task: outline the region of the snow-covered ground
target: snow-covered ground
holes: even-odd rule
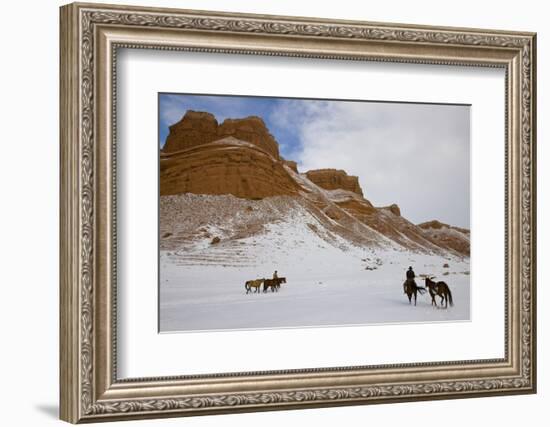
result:
[[[209,330],[328,326],[400,322],[424,322],[461,321],[470,319],[470,291],[469,258],[410,252],[398,246],[372,249],[358,247],[318,226],[316,219],[305,209],[291,211],[285,219],[268,224],[262,232],[245,238],[222,240],[216,244],[211,244],[211,238],[195,241],[176,250],[160,250],[160,332]],[[455,305],[446,309],[432,307],[429,295],[418,296],[417,306],[410,305],[402,287],[406,270],[410,264],[418,275],[430,275],[449,284]],[[246,293],[244,284],[248,280],[271,277],[274,270],[287,279],[278,292]],[[418,277],[416,282],[423,286],[423,280]],[[216,235],[217,230],[209,229],[211,235]]]

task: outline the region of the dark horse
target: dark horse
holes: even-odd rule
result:
[[[430,295],[432,299],[432,305],[437,306],[435,298],[438,295],[441,299],[441,306],[443,306],[443,301],[445,301],[445,307],[447,309],[448,303],[453,306],[452,294],[449,287],[445,282],[441,281],[435,282],[428,277],[426,277],[425,280],[426,287],[428,288]]]
[[[409,300],[409,304],[411,304],[413,294],[414,296],[414,305],[416,306],[417,297],[417,293],[420,293],[421,295],[427,291],[424,287],[419,287],[414,280],[415,279],[408,279],[403,283],[404,292],[407,296]]]
[[[286,283],[286,278],[282,277],[281,278],[267,279],[264,280],[264,287],[263,292],[267,292],[268,288],[271,288],[271,291],[278,291],[279,288],[281,283]]]
[[[277,289],[280,288],[281,283],[286,283],[286,277],[282,277],[275,279],[277,282]]]

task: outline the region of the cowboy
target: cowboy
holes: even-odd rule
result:
[[[415,274],[412,268],[412,266],[409,266],[407,271],[406,274],[406,278],[410,280],[414,280],[415,278]]]
[[[415,280],[415,274],[412,268],[412,266],[409,266],[408,270],[406,272],[406,280],[403,286],[404,290],[404,293],[406,293],[406,283],[410,281],[416,285]]]
[[[275,270],[273,274],[273,278],[274,280],[278,279],[277,270]]]

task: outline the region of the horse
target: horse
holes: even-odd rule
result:
[[[246,295],[250,292],[252,292],[252,288],[255,288],[254,293],[259,293],[261,288],[261,286],[265,279],[258,279],[254,280],[250,280],[245,282]]]
[[[264,282],[264,287],[263,292],[267,292],[268,288],[271,288],[271,291],[278,291],[281,281],[282,278],[277,278],[273,279],[265,279]]]
[[[412,296],[414,295],[414,304],[416,307],[417,297],[417,293],[420,293],[421,295],[427,291],[424,287],[419,287],[414,280],[415,279],[407,279],[403,284],[404,292],[407,296],[409,300],[409,304],[411,304],[412,300]]]
[[[445,307],[447,309],[448,303],[453,306],[452,294],[449,287],[445,282],[441,281],[436,282],[432,280],[434,278],[426,277],[425,280],[426,287],[428,288],[430,295],[432,299],[432,305],[437,307],[437,304],[435,298],[438,295],[441,299],[441,306],[443,306],[443,302],[445,299]]]
[[[276,287],[277,285],[277,289],[280,288],[281,283],[287,283],[286,281],[286,277],[279,277],[281,278],[274,279],[272,279],[277,281]]]

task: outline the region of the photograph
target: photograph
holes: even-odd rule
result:
[[[159,333],[178,332],[323,327],[421,322],[455,322],[471,320],[470,252],[470,105],[345,99],[316,99],[160,92],[158,98],[159,176]]]
[[[57,156],[58,205],[56,227],[40,226],[40,230],[57,233],[58,260],[36,258],[59,273],[57,303],[44,304],[45,298],[10,298],[14,301],[40,301],[45,311],[33,308],[31,319],[51,319],[56,335],[37,334],[60,342],[33,377],[53,374],[54,400],[39,401],[35,412],[68,422],[82,423],[136,420],[158,424],[161,418],[207,416],[249,417],[254,426],[290,413],[319,414],[315,408],[369,405],[367,416],[378,422],[424,418],[402,415],[438,400],[439,416],[462,414],[456,425],[468,425],[478,414],[465,408],[473,398],[495,396],[501,422],[534,421],[540,413],[540,319],[538,278],[537,239],[538,184],[537,148],[537,75],[544,58],[539,58],[541,18],[522,20],[516,9],[488,7],[473,16],[468,6],[447,16],[436,7],[360,7],[358,2],[326,8],[297,7],[294,0],[287,9],[231,5],[135,5],[79,3],[65,4],[49,16],[42,6],[33,14],[60,31],[40,31],[52,47],[32,50],[59,72],[59,85],[26,78],[32,93],[50,90],[59,104],[57,122],[51,102],[37,115],[38,145]],[[36,191],[44,180],[31,176],[29,192],[12,185],[33,207],[15,203],[18,212],[35,212],[42,194],[52,201],[51,191]],[[501,411],[503,398],[532,402],[521,411]],[[13,328],[17,343],[38,332],[36,320],[28,328]],[[28,265],[28,257],[23,257],[12,282],[16,288]],[[59,132],[59,147],[52,151],[42,136]],[[26,104],[18,83],[11,111]],[[9,319],[20,319],[21,306],[9,303]],[[25,156],[55,171],[45,155]],[[3,144],[14,149],[13,159],[19,159],[21,144]],[[21,242],[21,228],[5,220]],[[13,414],[31,412],[15,405]],[[9,177],[22,176],[16,165]],[[30,127],[22,122],[14,135]],[[51,247],[37,252],[52,255]]]

